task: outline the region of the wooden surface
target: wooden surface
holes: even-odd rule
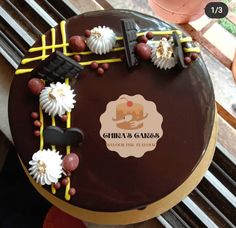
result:
[[[0,131],[2,131],[6,137],[12,141],[8,120],[8,111],[7,113],[8,107],[8,100],[11,82],[13,78],[14,74],[14,70],[2,56],[0,54],[0,64],[1,68],[0,77]]]

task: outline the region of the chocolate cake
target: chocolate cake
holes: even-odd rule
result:
[[[64,21],[41,37],[27,53],[17,71],[11,87],[9,103],[9,119],[12,134],[18,155],[32,181],[52,195],[69,205],[98,212],[117,212],[144,208],[174,192],[194,171],[206,152],[213,128],[215,113],[215,104],[213,88],[209,75],[199,52],[199,48],[194,46],[190,38],[180,30],[156,18],[131,11],[121,10],[111,10],[85,13]],[[103,35],[102,30],[105,34],[103,42],[98,41]]]

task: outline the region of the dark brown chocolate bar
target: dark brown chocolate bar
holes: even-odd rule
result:
[[[131,68],[138,65],[139,63],[139,62],[135,54],[135,47],[137,43],[137,33],[136,24],[134,20],[130,19],[121,19],[121,29],[122,31],[124,44],[125,50],[126,59],[128,67]]]
[[[175,32],[173,32],[173,39],[175,47],[174,53],[177,58],[178,64],[180,68],[187,68],[187,66],[184,61],[184,53],[182,45],[180,41],[179,35]]]
[[[84,135],[82,131],[78,128],[69,128],[64,130],[57,126],[49,126],[44,130],[43,134],[45,142],[46,143],[50,145],[66,146],[70,145],[71,146],[77,146],[83,141],[84,137]]]
[[[66,78],[76,78],[79,74],[82,69],[83,71],[83,66],[82,66],[77,62],[70,58],[66,56],[62,53],[58,51],[55,51],[48,57],[44,60],[40,62],[40,64],[33,70],[31,74],[34,76],[38,76],[40,77],[48,82],[55,82],[59,81],[63,82]]]

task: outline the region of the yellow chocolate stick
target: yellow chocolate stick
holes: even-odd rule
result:
[[[120,58],[113,58],[115,59],[110,59],[98,60],[94,60],[82,62],[79,62],[79,64],[84,65],[82,66],[89,65],[93,62],[97,62],[98,64],[105,63],[111,63],[122,62],[122,59]],[[28,68],[26,69],[19,69],[15,71],[15,75],[26,74],[24,73],[29,73],[34,69],[32,68]]]
[[[65,44],[66,44],[66,36],[65,25],[65,21],[62,21],[60,24],[61,33],[62,37],[62,43]],[[70,187],[70,177],[67,177],[67,182],[68,182],[66,186],[65,193],[65,199],[69,201],[71,197],[69,193]],[[69,112],[67,112],[67,118],[66,127],[69,128],[71,127],[71,113]],[[66,154],[70,154],[71,147],[69,146],[67,146],[66,149]],[[67,55],[67,50],[65,45],[63,48],[63,54]],[[69,85],[69,78],[66,78],[65,81],[65,83],[68,87]]]
[[[83,66],[88,65],[89,65],[93,62],[97,62],[98,64],[105,63],[109,63],[122,62],[122,59],[120,58],[116,58],[112,59],[108,59],[100,60],[95,60],[83,62],[79,62],[79,64]]]
[[[189,53],[191,52],[200,53],[200,48],[196,47],[192,47],[194,48],[184,48],[184,52]]]
[[[68,182],[66,186],[65,194],[65,198],[66,200],[70,200],[70,196],[69,192],[70,188],[70,177],[67,177],[67,182]],[[67,112],[67,118],[66,127],[69,128],[71,127],[71,112]],[[72,147],[68,146],[66,148],[66,154],[70,154],[71,148]],[[66,85],[69,86],[69,80],[67,77],[65,80]]]
[[[53,194],[56,194],[56,189],[54,185],[55,184],[51,184],[51,190]],[[55,116],[54,118],[53,116],[51,117],[52,121],[52,126],[56,126]],[[56,149],[55,145],[51,145],[53,151],[54,149],[55,151],[56,153]]]
[[[21,64],[25,64],[31,62],[39,60],[43,60],[44,57],[48,57],[50,55],[44,55],[46,56],[41,56],[29,58],[24,58],[21,62]],[[79,52],[65,53],[65,56],[73,56],[77,54],[82,55],[87,55],[94,54],[94,53],[90,51],[85,51],[87,52],[83,51],[85,52]],[[111,50],[111,52],[115,52],[124,50],[124,47],[117,47],[119,48],[115,48]],[[55,49],[55,48],[53,48],[52,50],[54,53]]]

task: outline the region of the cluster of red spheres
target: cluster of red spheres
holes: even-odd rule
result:
[[[94,69],[98,75],[102,76],[105,72],[105,71],[109,69],[109,65],[108,63],[104,63],[99,66],[99,65],[98,63],[94,61],[94,62],[91,63],[90,67],[93,71]]]
[[[42,79],[36,78],[31,78],[28,82],[28,87],[31,93],[37,96],[39,96],[41,92],[45,87],[45,83]]]
[[[62,187],[60,186],[64,186],[64,187],[68,184],[68,180],[69,179],[65,178],[63,179],[62,179],[61,183],[59,182],[55,183],[54,186],[55,189],[58,190]],[[72,187],[68,190],[70,191],[68,192],[70,196],[74,196],[76,193],[76,189]]]
[[[185,56],[184,59],[185,64],[187,65],[191,64],[192,61],[194,61],[198,58],[198,54],[196,53],[191,53],[189,56]]]
[[[152,32],[148,31],[150,32],[145,33],[147,34],[139,37],[138,38],[138,43],[135,48],[135,49],[136,54],[141,58],[139,59],[145,60],[145,61],[150,59],[151,57],[151,49],[149,45],[147,45],[148,40],[153,39],[154,36]]]
[[[41,122],[37,119],[39,118],[39,114],[36,112],[32,112],[31,114],[31,118],[34,119],[33,125],[38,128],[41,127]],[[40,131],[39,130],[35,130],[34,133],[34,135],[38,137],[39,135],[40,137]]]
[[[76,169],[78,167],[79,163],[79,159],[78,155],[74,153],[71,153],[64,156],[62,164],[63,168],[66,172],[70,173]],[[62,179],[61,182],[55,183],[54,185],[55,189],[60,189],[62,185],[63,186],[66,187],[69,182],[68,177],[66,177]],[[74,196],[76,193],[76,189],[72,187],[71,187],[68,192],[70,196]]]

